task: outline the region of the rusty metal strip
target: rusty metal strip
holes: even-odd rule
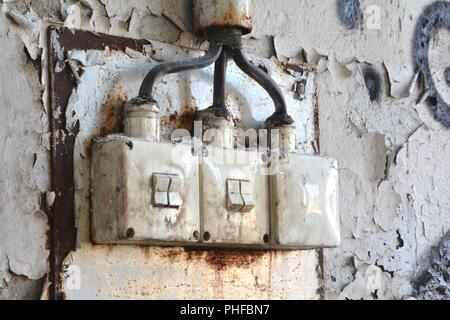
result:
[[[48,30],[48,46],[49,50],[48,61],[50,109],[51,148],[51,189],[57,196],[49,214],[50,234],[50,270],[49,279],[50,283],[49,298],[53,300],[63,300],[65,296],[62,288],[61,270],[64,260],[71,251],[75,250],[77,230],[75,226],[75,196],[74,173],[74,145],[78,128],[67,128],[66,115],[66,109],[70,96],[77,85],[77,81],[65,59],[61,60],[61,50],[65,57],[68,50],[103,50],[107,47],[123,51],[127,48],[142,52],[144,45],[150,43],[144,40],[138,40],[95,33],[51,26]]]

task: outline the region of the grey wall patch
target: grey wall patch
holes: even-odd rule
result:
[[[371,101],[374,101],[379,99],[381,92],[381,83],[382,81],[380,76],[376,70],[371,67],[368,67],[364,69],[363,73],[366,86],[369,92],[369,94]]]
[[[339,16],[341,23],[349,29],[352,29],[357,27],[362,17],[359,0],[338,0],[338,6]]]
[[[429,95],[427,100],[433,111],[436,119],[446,126],[450,128],[450,107],[444,100],[437,90],[430,70],[429,53],[429,46],[431,38],[436,31],[441,28],[447,28],[450,32],[450,2],[438,1],[425,8],[416,27],[416,35],[414,47],[414,58],[416,65],[423,73],[429,90]],[[448,68],[446,74],[447,84],[448,82]]]

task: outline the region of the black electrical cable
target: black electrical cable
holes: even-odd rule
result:
[[[206,67],[216,62],[219,58],[223,50],[223,45],[218,45],[210,51],[201,57],[183,61],[171,62],[159,64],[148,73],[143,82],[139,91],[139,97],[152,97],[154,86],[159,79],[165,75],[190,70],[201,69]]]
[[[295,121],[288,115],[285,98],[280,88],[270,76],[252,63],[246,58],[241,49],[233,49],[233,59],[238,67],[263,87],[269,94],[274,102],[276,111],[271,117],[266,120],[266,126],[269,128],[275,128],[287,125],[292,125]]]
[[[225,104],[225,92],[226,78],[228,59],[227,49],[224,48],[218,60],[216,61],[214,75],[214,88],[213,107],[223,109],[224,112],[227,113],[227,108]]]
[[[266,128],[276,128],[293,124],[294,120],[288,115],[286,103],[284,96],[280,88],[268,74],[249,61],[245,56],[237,40],[242,33],[226,30],[216,36],[217,30],[212,33],[215,37],[212,45],[212,49],[202,57],[184,61],[171,62],[159,64],[147,74],[140,88],[138,102],[154,101],[152,96],[155,83],[165,75],[190,70],[201,69],[215,63],[214,82],[214,102],[212,108],[217,116],[221,116],[228,117],[229,115],[225,102],[225,90],[228,56],[231,55],[237,66],[265,89],[269,94],[275,105],[275,113],[266,120]],[[221,36],[226,37],[230,43],[219,43]]]

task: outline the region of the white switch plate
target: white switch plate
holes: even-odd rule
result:
[[[92,227],[92,234],[94,242],[101,244],[122,243],[144,243],[142,244],[173,242],[196,242],[200,231],[199,204],[199,176],[198,157],[192,154],[191,146],[180,144],[156,143],[116,136],[111,139],[95,143],[93,151],[92,182]],[[180,208],[166,208],[154,206],[153,191],[153,178],[155,174],[178,176],[182,181],[180,196],[183,200]]]
[[[278,174],[271,176],[271,199],[273,223],[273,235],[277,244],[283,247],[298,247],[305,248],[334,247],[340,245],[340,228],[338,200],[338,190],[339,186],[337,161],[317,156],[310,156],[294,154],[287,154],[285,158],[280,161],[278,168],[274,169]]]
[[[262,154],[257,152],[249,152],[241,150],[228,150],[211,147],[207,147],[201,168],[202,186],[202,209],[203,232],[207,232],[210,236],[209,243],[220,244],[264,245],[264,236],[269,234],[269,218],[268,177],[262,174]],[[227,196],[227,180],[241,180],[250,182],[252,195],[255,205],[253,209],[248,212],[237,212],[229,210],[226,202]]]

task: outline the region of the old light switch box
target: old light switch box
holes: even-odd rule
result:
[[[293,249],[300,248],[334,247],[340,244],[338,204],[338,170],[335,160],[292,153],[283,154],[282,160],[270,164],[276,168],[269,168],[264,161],[264,154],[253,151],[220,149],[215,147],[207,147],[204,154],[193,153],[190,145],[157,143],[126,137],[115,136],[96,143],[94,148],[92,177],[93,197],[93,238],[96,243],[104,244],[119,243],[199,245],[212,246]]]
[[[130,100],[124,106],[124,133],[107,136],[96,141],[93,146],[91,164],[91,231],[93,241],[98,244],[129,244],[216,248],[290,250],[337,246],[340,242],[338,203],[338,169],[334,160],[299,153],[314,153],[313,143],[315,135],[310,123],[316,113],[312,102],[315,91],[307,86],[314,84],[314,76],[306,70],[301,71],[303,78],[307,77],[305,99],[300,102],[293,96],[287,96],[291,109],[297,108],[295,115],[296,124],[271,127],[269,122],[259,122],[270,116],[271,108],[261,96],[265,94],[236,75],[237,64],[248,63],[239,55],[235,55],[236,65],[230,65],[232,80],[249,88],[241,91],[251,102],[226,101],[234,104],[233,117],[247,104],[252,113],[241,117],[239,124],[204,110],[198,111],[195,117],[206,123],[199,131],[205,134],[198,139],[202,148],[198,150],[195,129],[182,139],[173,132],[176,128],[168,125],[172,117],[168,117],[166,107],[159,105],[155,98],[143,96]],[[256,138],[245,143],[249,148],[239,147],[239,125],[248,130],[255,126],[266,128],[249,134]],[[283,81],[295,83],[300,69],[279,73]],[[279,129],[279,146],[264,145],[264,131],[271,140],[277,135]],[[191,83],[192,89],[203,98],[204,84]],[[211,140],[206,139],[209,128],[220,133]],[[250,109],[250,106],[260,104],[266,107]],[[268,77],[255,70],[259,78]]]
[[[202,214],[203,228],[210,235],[208,243],[217,244],[223,244],[260,245],[264,244],[264,236],[269,233],[269,200],[268,177],[263,174],[262,167],[266,164],[262,163],[262,154],[258,152],[220,149],[213,147],[207,147],[201,170],[203,191],[201,198],[203,210]]]
[[[92,208],[93,240],[99,244],[122,243],[140,243],[144,244],[173,242],[177,243],[193,242],[197,241],[196,235],[200,231],[199,200],[199,170],[198,157],[192,154],[191,146],[180,144],[156,143],[143,140],[123,137],[115,138],[98,142],[94,145],[92,175]]]

